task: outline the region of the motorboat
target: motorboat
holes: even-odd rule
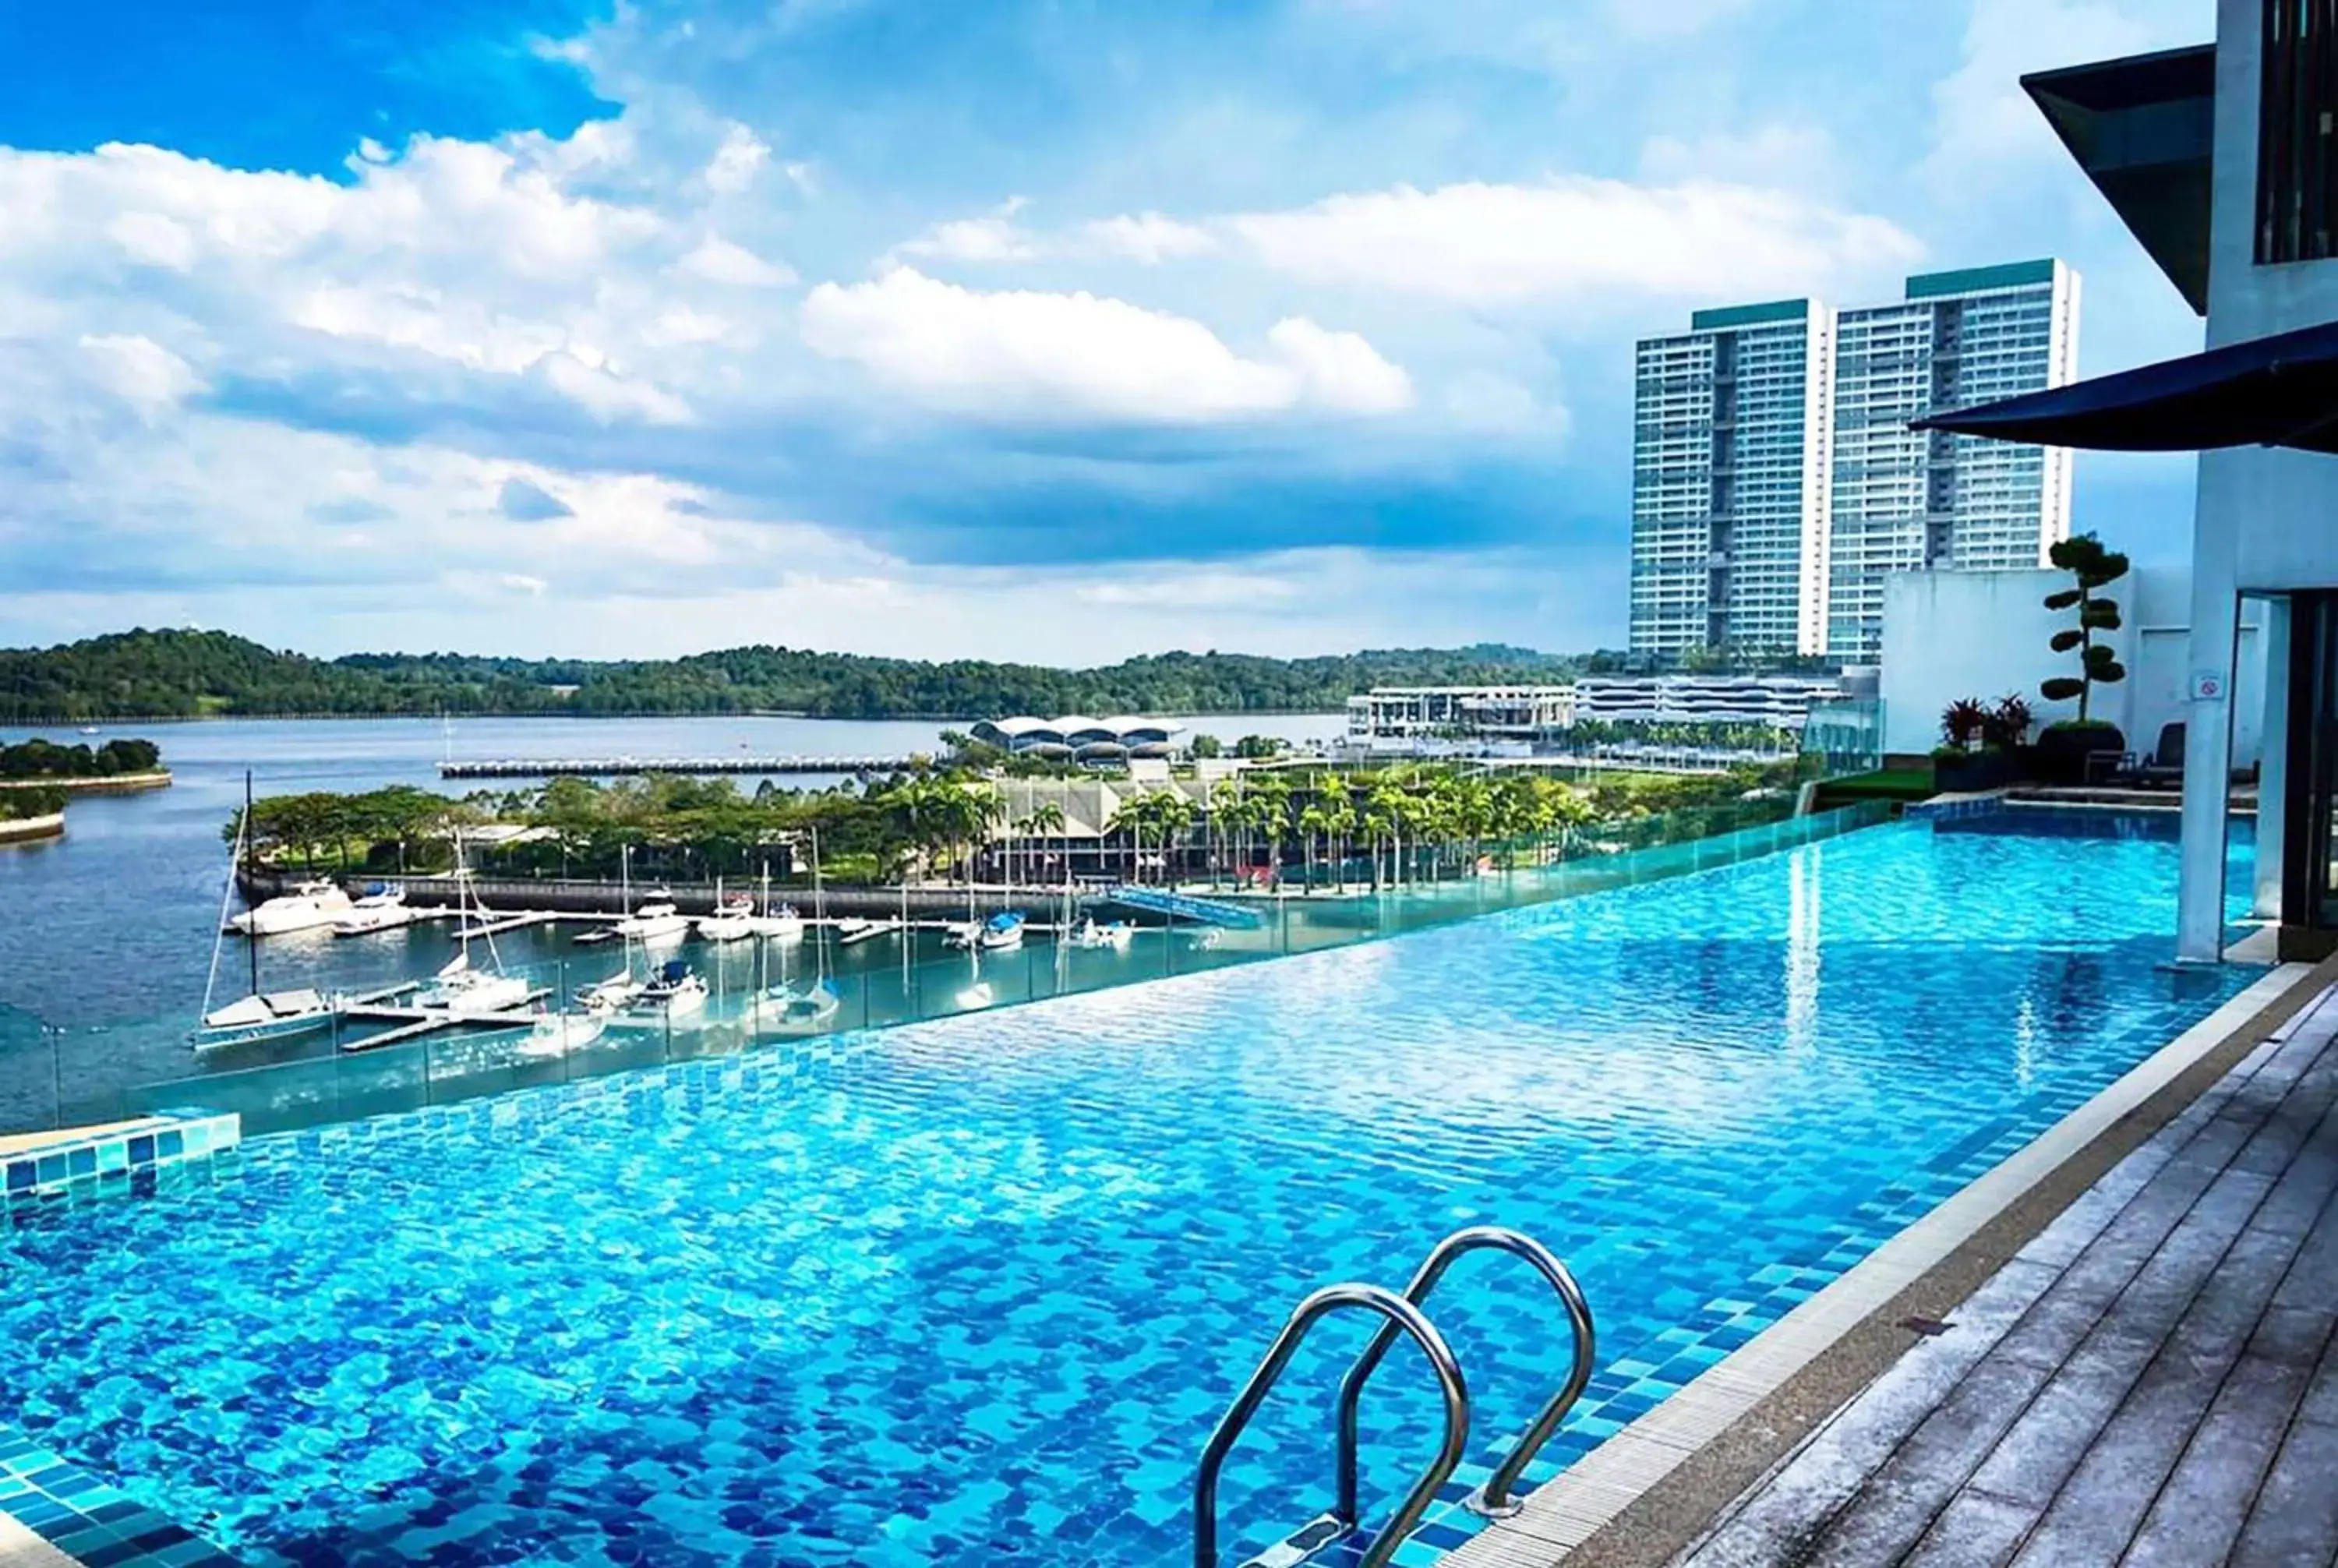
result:
[[[1101,924],[1089,916],[1071,934],[1068,945],[1076,949],[1125,951],[1133,943],[1135,928],[1127,922],[1117,920]]]
[[[342,1000],[309,987],[277,993],[254,994],[202,1014],[200,1026],[190,1034],[190,1041],[198,1051],[254,1041],[287,1038],[330,1027],[346,1007]]]
[[[947,948],[962,951],[972,950],[980,945],[984,928],[980,921],[971,919],[962,922],[951,923],[944,927],[943,943]]]
[[[823,976],[807,985],[783,984],[770,987],[757,995],[749,1011],[752,1027],[759,1034],[817,1034],[830,1028],[840,1008],[841,996],[833,979]]]
[[[1026,916],[1018,912],[1003,912],[992,916],[980,926],[976,936],[976,944],[985,951],[1012,951],[1022,946],[1027,925]]]
[[[899,921],[848,916],[838,919],[833,926],[839,946],[851,946],[895,932],[902,928]]]
[[[756,934],[753,899],[745,894],[724,898],[719,895],[713,913],[696,920],[697,934],[702,939],[714,943],[725,943],[750,938]]]
[[[414,921],[415,914],[406,904],[406,896],[402,887],[376,883],[350,905],[347,912],[332,923],[335,936],[339,937],[359,936],[403,926]]]
[[[467,949],[440,969],[432,983],[416,993],[415,1005],[427,1011],[467,1014],[490,1014],[506,1012],[527,1003],[533,989],[526,977],[473,968]]]
[[[312,879],[297,882],[291,888],[233,916],[228,926],[248,936],[274,936],[334,925],[352,908],[353,902],[339,886],[327,879]]]
[[[678,943],[688,934],[691,924],[670,897],[654,897],[616,922],[614,928],[617,936],[630,941],[639,941],[645,945]]]
[[[634,1018],[674,1023],[702,1013],[710,996],[706,984],[684,960],[675,959],[665,962],[634,999],[627,1011]]]
[[[783,944],[803,940],[807,925],[801,915],[790,905],[783,904],[775,908],[750,917],[750,924],[753,936]]]

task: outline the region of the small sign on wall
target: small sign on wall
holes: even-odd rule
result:
[[[2227,683],[2224,673],[2215,670],[2196,670],[2191,677],[2190,696],[2193,701],[2205,702],[2219,702],[2225,699]]]

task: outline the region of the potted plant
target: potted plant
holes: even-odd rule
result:
[[[2009,751],[1998,742],[1995,712],[1975,698],[1963,698],[1950,703],[1941,715],[1942,745],[1933,751],[1935,789],[1944,792],[1969,793],[1998,788],[2009,781],[2013,771]]]
[[[2037,750],[2039,770],[2050,782],[2084,783],[2092,753],[2125,751],[2125,738],[2116,725],[2090,715],[2093,687],[2120,682],[2127,676],[2111,646],[2095,641],[2096,633],[2118,631],[2122,623],[2117,603],[2097,591],[2127,575],[2130,564],[2126,554],[2107,549],[2091,532],[2057,543],[2048,553],[2052,564],[2073,574],[2076,586],[2048,595],[2043,603],[2050,611],[2076,611],[2076,624],[2056,631],[2049,642],[2055,653],[2078,653],[2078,673],[2047,679],[2039,690],[2048,701],[2078,701],[2077,718],[2048,724],[2041,734]]]

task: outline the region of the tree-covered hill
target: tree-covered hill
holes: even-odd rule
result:
[[[672,661],[596,662],[388,653],[318,660],[217,632],[139,630],[41,650],[0,651],[0,722],[216,715],[529,714],[672,714],[791,711],[822,717],[969,720],[1018,713],[1210,713],[1336,710],[1347,696],[1376,685],[1565,680],[1586,662],[1493,643],[1456,650],[1390,650],[1292,660],[1212,652],[1153,654],[1088,671],[969,661],[927,662],[758,646],[720,651]]]

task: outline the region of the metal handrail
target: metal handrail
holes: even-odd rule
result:
[[[1596,1328],[1586,1298],[1567,1265],[1538,1242],[1523,1233],[1498,1227],[1473,1227],[1452,1233],[1430,1251],[1406,1289],[1403,1298],[1417,1307],[1424,1302],[1453,1262],[1468,1252],[1482,1250],[1505,1250],[1526,1260],[1551,1284],[1567,1314],[1574,1335],[1575,1357],[1567,1382],[1543,1407],[1518,1443],[1468,1503],[1476,1511],[1495,1518],[1514,1515],[1522,1506],[1508,1495],[1526,1466],[1555,1432],[1581,1395],[1591,1376],[1596,1349]],[[1338,1415],[1338,1497],[1333,1518],[1352,1527],[1357,1511],[1358,1409],[1362,1388],[1395,1341],[1396,1330],[1392,1323],[1379,1332],[1341,1382]]]
[[[1194,1568],[1217,1568],[1216,1489],[1223,1461],[1307,1333],[1325,1315],[1342,1308],[1363,1308],[1387,1319],[1376,1344],[1406,1333],[1420,1347],[1438,1377],[1445,1406],[1445,1435],[1438,1455],[1361,1558],[1358,1568],[1381,1568],[1420,1519],[1439,1490],[1457,1468],[1466,1448],[1469,1417],[1469,1396],[1459,1366],[1441,1336],[1416,1305],[1385,1288],[1358,1283],[1328,1286],[1311,1294],[1296,1308],[1204,1446],[1194,1486]],[[1353,1527],[1352,1514],[1343,1522]]]

